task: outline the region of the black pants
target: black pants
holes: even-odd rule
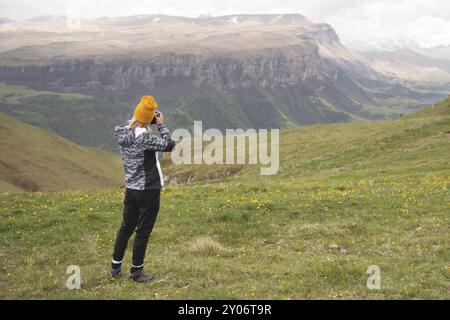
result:
[[[144,263],[145,253],[150,234],[154,226],[160,205],[160,190],[136,190],[126,189],[124,201],[123,220],[122,224],[118,232],[115,243],[113,256],[113,260],[122,262],[129,239],[134,231],[136,232],[133,246],[132,263],[133,267],[141,267]]]

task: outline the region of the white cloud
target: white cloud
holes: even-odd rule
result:
[[[424,46],[434,46],[442,44],[450,44],[450,20],[437,17],[427,16],[423,16],[408,24],[407,28],[407,32],[406,36],[412,39],[415,39],[416,41]]]
[[[446,45],[450,44],[450,9],[449,2],[437,0],[432,1],[412,0],[405,0],[401,1],[367,1],[357,6],[343,10],[337,14],[329,17],[327,22],[333,25],[342,37],[351,40],[365,40],[370,42],[385,39],[399,40],[404,39],[411,39],[424,46]]]
[[[23,19],[38,15],[64,15],[69,7],[79,5],[82,16],[89,18],[104,16],[116,16],[159,13],[175,15],[196,16],[203,14],[219,15],[243,13],[301,13],[311,20],[330,23],[342,38],[352,40],[374,41],[386,38],[395,39],[410,38],[424,46],[430,46],[442,44],[450,45],[450,1],[446,0],[330,0],[226,0],[130,0],[126,1],[117,0],[0,0],[0,16],[16,19]]]

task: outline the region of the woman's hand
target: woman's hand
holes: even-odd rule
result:
[[[159,112],[155,114],[156,122],[157,125],[162,124],[163,124],[164,120],[164,117],[162,112]]]

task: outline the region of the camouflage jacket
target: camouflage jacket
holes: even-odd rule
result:
[[[157,126],[160,133],[161,137],[154,135],[143,128],[131,128],[128,126],[123,127],[115,126],[115,137],[120,147],[120,151],[124,165],[125,177],[125,184],[126,188],[137,190],[142,190],[161,189],[164,185],[163,177],[158,159],[157,151],[168,152],[172,151],[175,145],[170,132],[166,125],[162,124]]]

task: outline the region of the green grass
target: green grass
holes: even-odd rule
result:
[[[0,202],[0,298],[68,299],[171,299],[176,298],[273,299],[449,299],[450,277],[449,232],[450,144],[448,133],[450,116],[424,117],[388,122],[324,125],[288,130],[281,134],[281,171],[277,176],[261,177],[257,166],[244,167],[225,178],[219,174],[223,168],[214,166],[186,167],[184,174],[193,176],[194,184],[170,185],[163,191],[161,211],[147,250],[146,270],[157,276],[152,283],[135,285],[124,277],[112,281],[107,278],[114,238],[121,220],[123,190],[117,189],[87,192],[31,193],[19,195],[2,195]],[[83,283],[82,290],[68,290],[65,285],[68,265],[80,265]],[[381,290],[368,290],[366,269],[371,265],[378,265],[381,270]],[[166,172],[170,175],[179,170],[165,163]],[[198,249],[207,238],[213,249]],[[125,258],[125,272],[130,262],[130,251]]]
[[[414,113],[405,116],[408,118],[421,117],[433,116],[450,115],[450,94],[449,97],[445,100],[441,102],[428,107],[420,110]]]
[[[43,91],[30,89],[23,86],[13,85],[8,85],[4,83],[0,82],[0,97],[4,103],[13,104],[21,104],[23,99],[34,99],[46,96],[56,97],[60,97],[67,100],[79,100],[83,99],[92,100],[95,98],[94,97],[77,93],[59,93],[48,91]]]

